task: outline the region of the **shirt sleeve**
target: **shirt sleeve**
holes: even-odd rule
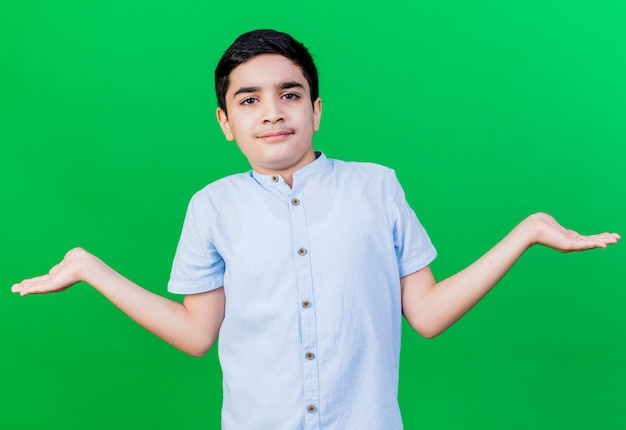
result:
[[[196,194],[190,201],[185,218],[180,239],[177,248],[168,285],[168,292],[179,294],[194,294],[213,290],[223,286],[225,263],[216,249],[213,240],[213,230],[211,226],[213,217],[210,203],[202,200],[203,196]]]
[[[426,231],[420,222],[418,218],[406,200],[404,192],[396,177],[395,172],[391,171],[392,173],[390,182],[392,203],[395,211],[394,242],[396,253],[398,268],[400,277],[404,277],[425,267],[433,261],[437,254]]]

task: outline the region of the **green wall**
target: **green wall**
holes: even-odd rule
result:
[[[625,177],[626,151],[626,3],[619,1],[508,1],[274,2],[243,0],[239,2],[115,0],[1,2],[0,8],[0,429],[219,429],[221,382],[215,350],[200,360],[182,354],[142,329],[83,283],[62,294],[21,298],[10,293],[10,284],[46,271],[71,247],[83,246],[138,283],[163,295],[188,198],[206,183],[249,167],[233,143],[225,141],[214,119],[213,69],[221,54],[238,34],[256,28],[274,28],[291,33],[311,49],[320,70],[324,117],[314,145],[334,158],[373,161],[395,168],[409,200],[440,251],[432,267],[438,279],[453,274],[477,258],[526,215],[543,210],[580,232],[626,231]],[[626,249],[623,245],[571,256],[533,247],[482,303],[442,336],[428,342],[406,327],[403,339],[400,397],[406,429],[623,429],[626,425],[625,311]]]

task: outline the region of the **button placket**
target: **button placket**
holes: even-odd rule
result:
[[[304,200],[299,193],[298,187],[304,184],[299,181],[294,181],[294,187],[288,200],[295,256],[294,262],[297,276],[297,287],[299,302],[301,345],[301,359],[303,363],[303,406],[307,412],[305,416],[305,429],[314,429],[319,427],[318,405],[319,401],[319,373],[316,356],[317,339],[316,320],[315,312],[312,308],[314,294],[312,277],[311,254],[308,239],[308,231],[306,223]]]

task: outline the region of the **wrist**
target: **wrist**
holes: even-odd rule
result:
[[[73,275],[77,281],[83,281],[91,284],[91,278],[97,263],[97,258],[82,248],[75,248],[66,253],[66,259],[69,259],[72,263],[72,269]]]
[[[526,250],[539,242],[538,238],[539,236],[539,214],[532,214],[523,220],[518,226],[520,228],[522,239],[524,243]]]

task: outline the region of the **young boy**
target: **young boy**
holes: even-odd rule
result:
[[[205,187],[192,198],[187,212],[168,287],[170,291],[186,295],[182,303],[165,299],[136,285],[81,248],[72,250],[48,274],[13,285],[13,291],[22,295],[60,291],[82,280],[92,285],[138,323],[181,350],[198,357],[206,353],[220,335],[219,354],[224,379],[223,428],[228,430],[331,429],[402,429],[397,397],[401,319],[403,314],[414,329],[427,338],[436,336],[460,318],[494,286],[526,249],[537,243],[565,252],[601,247],[618,242],[618,234],[583,236],[563,228],[546,214],[535,214],[522,221],[502,241],[464,271],[437,283],[428,267],[436,254],[426,233],[406,201],[392,170],[373,164],[340,162],[313,150],[312,137],[319,127],[322,111],[316,68],[306,48],[286,34],[262,29],[241,35],[225,53],[216,68],[217,118],[227,140],[234,140],[253,168],[250,172],[226,177]]]

